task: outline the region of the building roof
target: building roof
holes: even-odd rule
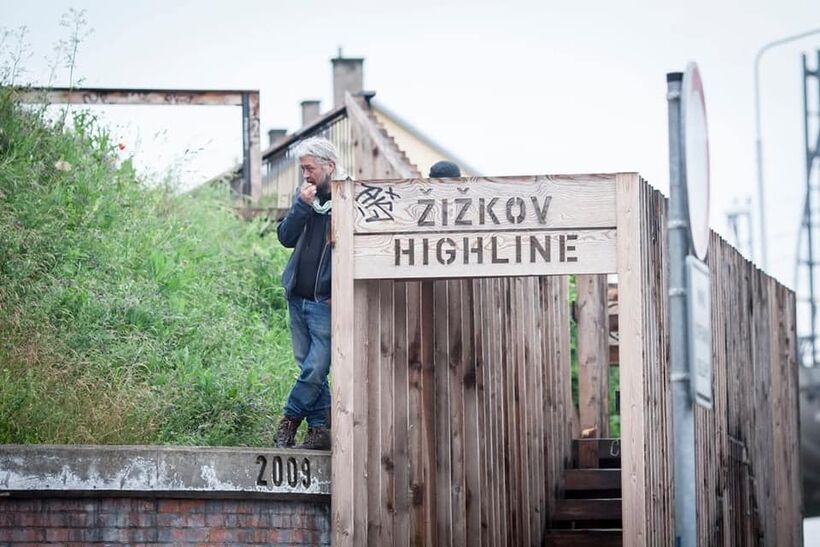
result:
[[[482,172],[474,166],[464,160],[424,133],[404,118],[389,108],[380,101],[373,99],[371,103],[373,109],[389,118],[408,133],[421,142],[435,151],[444,159],[452,161],[460,166],[464,172],[468,172],[475,176],[479,176]]]

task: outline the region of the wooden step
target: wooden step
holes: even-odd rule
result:
[[[612,490],[620,490],[621,486],[621,470],[617,468],[612,469],[570,469],[564,470],[564,491]]]
[[[575,529],[573,530],[549,530],[545,536],[543,545],[546,547],[622,547],[622,534],[621,529]]]
[[[621,517],[621,498],[583,498],[581,499],[560,499],[556,500],[556,509],[553,515],[553,521],[620,521]]]

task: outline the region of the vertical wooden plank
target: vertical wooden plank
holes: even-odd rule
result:
[[[659,192],[653,189],[653,210],[655,218],[652,232],[657,235],[653,240],[654,255],[653,260],[653,274],[657,288],[654,301],[657,316],[658,336],[653,343],[658,365],[659,373],[657,377],[661,397],[658,405],[660,429],[658,453],[673,453],[672,416],[671,371],[667,357],[669,353],[669,320],[668,299],[669,289],[666,274],[669,254],[667,247],[667,226],[668,222],[666,200]],[[663,497],[663,511],[658,515],[662,522],[663,534],[660,538],[662,542],[674,542],[674,500],[671,489],[666,485],[673,484],[674,480],[672,459],[658,459],[661,465],[658,487]]]
[[[493,306],[492,279],[483,278],[474,287],[474,299],[477,318],[474,326],[479,337],[476,347],[481,349],[481,363],[478,387],[481,405],[480,418],[484,424],[480,425],[482,433],[479,442],[482,453],[481,478],[483,487],[482,506],[482,522],[486,535],[483,542],[486,546],[497,544],[497,526],[495,522],[495,509],[498,502],[493,482],[494,456],[494,415],[491,403],[493,389],[492,372],[494,365],[492,331],[491,323]]]
[[[448,320],[448,290],[447,281],[434,281],[434,364],[435,400],[435,435],[434,440],[436,455],[435,479],[436,495],[436,525],[437,545],[452,545],[452,516],[450,482],[451,478],[450,471],[450,408],[449,385]]]
[[[538,545],[543,545],[543,531],[546,517],[543,511],[541,493],[545,480],[540,462],[541,436],[541,428],[543,424],[540,418],[539,408],[540,400],[540,387],[537,380],[537,371],[539,350],[540,334],[535,328],[537,311],[534,300],[537,296],[537,279],[531,277],[526,279],[525,292],[525,312],[528,336],[527,346],[528,356],[527,374],[530,426],[532,439],[529,457],[531,473],[530,486],[530,497],[532,509],[531,526],[532,542]]]
[[[553,418],[553,426],[550,432],[550,446],[555,447],[565,426],[561,422],[557,407],[559,385],[560,367],[556,352],[556,340],[558,339],[557,320],[560,316],[554,300],[557,286],[553,278],[548,278],[543,281],[542,307],[547,311],[547,325],[543,342],[544,348],[545,363],[543,368],[544,384],[547,394],[545,401],[545,413]],[[560,463],[560,452],[551,448],[545,455],[545,463],[551,475],[555,472],[556,468]],[[549,497],[552,507],[558,490],[550,484]]]
[[[466,545],[465,461],[464,446],[464,382],[465,366],[464,343],[465,335],[461,312],[462,302],[461,280],[449,280],[447,284],[448,348],[448,376],[450,435],[450,475],[448,479],[451,496],[452,545]]]
[[[633,174],[617,174],[616,179],[617,240],[617,256],[619,291],[619,302],[621,409],[622,520],[624,545],[637,546],[647,545],[646,521],[648,516],[644,470],[649,463],[645,458],[646,431],[644,430],[645,408],[643,396],[645,388],[643,338],[646,327],[644,314],[645,288],[642,272],[643,258],[640,246],[642,232],[640,188],[637,176]]]
[[[797,460],[799,451],[798,438],[799,431],[797,415],[798,410],[796,374],[797,368],[792,305],[794,295],[770,278],[766,278],[769,298],[769,327],[771,378],[772,469],[769,479],[774,486],[771,506],[767,507],[774,531],[769,537],[774,536],[775,543],[797,545],[801,543],[800,530],[800,482],[794,470],[800,468]]]
[[[788,499],[788,507],[784,512],[785,528],[795,536],[794,544],[799,546],[803,545],[802,528],[802,489],[800,471],[799,380],[797,353],[795,294],[781,285],[782,298],[785,302],[780,331],[782,372],[784,388],[783,404],[784,420],[784,429],[789,431],[788,439],[783,449],[786,455],[785,462],[788,477],[787,486],[791,494]]]
[[[549,449],[545,451],[544,462],[548,475],[555,480],[558,467],[562,464],[560,451],[558,449],[563,432],[567,426],[561,422],[557,407],[559,388],[559,380],[562,372],[557,350],[557,342],[561,331],[559,302],[554,299],[561,281],[551,278],[545,278],[541,280],[542,293],[539,301],[542,308],[546,312],[542,345],[542,353],[544,357],[544,362],[541,371],[545,393],[543,407],[545,415],[550,416],[550,421],[548,445]],[[556,484],[546,484],[550,511],[554,507],[557,491]]]
[[[754,368],[751,340],[752,332],[750,321],[752,310],[751,304],[752,294],[750,286],[750,271],[738,256],[735,260],[738,270],[739,306],[739,316],[747,320],[739,321],[740,333],[735,356],[738,370],[738,433],[736,439],[739,444],[737,450],[740,473],[738,477],[740,498],[738,502],[739,535],[742,543],[751,544],[753,518],[749,496],[755,494],[750,489],[748,467],[746,460],[748,450],[754,446],[754,434],[751,419],[753,415]]]
[[[364,327],[368,322],[370,316],[368,304],[368,282],[356,281],[355,285],[354,298],[354,324],[356,328],[355,353],[356,357],[352,380],[353,386],[353,445],[356,456],[354,463],[355,467],[352,471],[356,488],[352,502],[355,507],[354,514],[354,544],[364,544],[367,538],[368,518],[368,457],[369,435],[368,410],[370,400],[367,393],[368,379],[367,357],[369,348],[373,345]],[[335,298],[336,306],[340,305],[339,300]],[[334,424],[331,429],[336,430]]]
[[[561,276],[556,286],[556,292],[554,297],[556,309],[556,323],[557,371],[561,378],[562,391],[558,394],[562,409],[562,423],[565,427],[561,434],[564,441],[563,446],[579,430],[578,418],[572,395],[571,366],[571,346],[569,292],[569,276]],[[566,463],[559,455],[558,465],[562,470]]]
[[[754,481],[751,485],[750,496],[758,504],[765,503],[767,498],[765,473],[759,472],[756,465],[770,466],[771,462],[766,453],[766,435],[761,427],[768,418],[768,405],[766,399],[766,382],[768,363],[764,362],[763,355],[766,342],[765,338],[761,336],[765,319],[757,308],[757,303],[762,298],[759,271],[748,269],[750,298],[748,303],[750,316],[749,328],[751,335],[749,350],[751,357],[749,362],[751,375],[751,389],[748,394],[749,402],[749,410],[747,416],[749,423],[750,438],[747,448],[751,461],[755,465],[748,468]],[[775,538],[766,537],[767,527],[763,526],[762,533],[764,542],[773,540]],[[748,520],[752,521],[762,515],[758,514]],[[757,416],[764,418],[758,422]],[[763,519],[767,518],[764,512]]]
[[[437,526],[437,510],[438,504],[436,483],[437,473],[436,459],[437,451],[436,428],[436,393],[437,385],[435,379],[435,281],[425,279],[421,284],[421,298],[422,382],[422,419],[423,463],[422,471],[424,480],[424,519],[423,536],[425,545],[438,545]]]
[[[544,540],[543,534],[547,527],[550,513],[549,499],[547,494],[549,482],[558,481],[558,477],[550,475],[545,465],[544,453],[552,448],[549,442],[550,422],[552,418],[544,414],[544,402],[546,395],[542,372],[545,365],[546,357],[543,353],[543,345],[544,331],[546,322],[545,311],[541,306],[542,298],[542,286],[539,279],[535,278],[533,282],[533,328],[537,336],[534,343],[533,381],[537,389],[537,399],[535,404],[536,418],[538,424],[538,444],[535,456],[539,470],[540,481],[538,485],[538,501],[540,509],[541,537],[542,544]]]
[[[546,528],[549,515],[549,508],[547,502],[547,485],[551,477],[547,473],[544,463],[544,452],[552,449],[547,442],[547,427],[548,417],[544,415],[544,386],[541,374],[544,364],[544,357],[542,344],[544,323],[543,315],[544,311],[540,306],[541,298],[541,285],[538,278],[533,278],[531,305],[533,341],[532,339],[533,357],[532,372],[536,395],[536,399],[534,405],[537,428],[537,442],[535,450],[535,463],[538,469],[538,481],[535,485],[538,491],[539,523],[539,538],[543,544],[543,532]]]
[[[365,331],[371,342],[367,347],[366,362],[366,389],[368,405],[367,412],[368,443],[366,447],[367,491],[367,545],[378,545],[382,527],[386,525],[382,520],[380,483],[381,451],[381,423],[380,416],[382,405],[380,393],[381,323],[380,281],[376,280],[364,282],[368,311],[367,321]]]
[[[712,254],[717,258],[710,258],[716,274],[716,308],[714,314],[717,331],[712,345],[716,344],[714,368],[716,372],[715,385],[717,395],[715,408],[716,432],[718,443],[718,466],[716,472],[718,483],[718,495],[722,500],[717,509],[719,517],[717,521],[719,529],[715,531],[715,544],[731,545],[731,528],[726,524],[730,513],[729,467],[730,463],[729,452],[728,411],[727,335],[726,324],[728,302],[727,279],[728,261],[723,258],[723,241],[713,234],[713,241],[717,252]]]
[[[518,424],[516,418],[516,380],[517,364],[515,352],[515,333],[513,324],[514,288],[514,281],[510,278],[503,278],[503,291],[505,299],[502,320],[504,330],[503,337],[503,357],[505,365],[503,378],[504,384],[504,399],[501,411],[505,420],[505,440],[507,455],[505,462],[505,468],[509,522],[508,536],[511,544],[522,545],[521,537],[522,533],[520,519],[518,471],[520,472],[518,452],[520,447],[520,440],[518,436]]]
[[[417,281],[406,282],[408,365],[408,403],[407,408],[409,484],[411,500],[410,523],[410,543],[415,546],[423,545],[425,524],[424,504],[428,501],[424,495],[424,476],[423,472],[424,440],[423,432],[424,424],[422,389],[422,333],[421,324],[422,318],[421,283]]]
[[[771,396],[770,400],[772,412],[771,416],[772,434],[772,470],[770,479],[773,484],[789,485],[786,448],[790,446],[788,438],[789,432],[783,411],[784,405],[784,370],[788,356],[781,353],[782,306],[786,302],[781,302],[777,284],[772,278],[766,278],[769,297],[769,311],[768,334],[770,342],[770,350],[769,361],[771,365]],[[774,540],[780,544],[796,544],[796,539],[786,523],[785,515],[789,504],[789,488],[776,488],[773,494],[773,505],[770,509],[777,534]]]
[[[658,395],[655,391],[655,379],[653,373],[654,358],[651,345],[647,343],[647,339],[653,339],[657,334],[653,320],[650,302],[655,288],[651,282],[651,249],[648,244],[651,218],[648,210],[651,205],[645,185],[638,178],[640,207],[640,236],[638,240],[642,257],[640,268],[644,296],[641,303],[645,329],[642,340],[644,358],[642,362],[644,421],[643,425],[645,442],[643,448],[643,458],[646,463],[645,474],[645,497],[651,499],[656,487],[656,472],[658,465],[657,458],[652,457],[657,444],[658,429],[655,422],[657,415],[652,401],[656,400]],[[647,533],[645,539],[648,545],[658,544],[658,538],[660,534],[657,510],[661,500],[657,500],[653,503],[646,503],[645,528]]]
[[[515,305],[514,309],[516,358],[517,362],[516,386],[518,397],[516,402],[520,443],[518,480],[520,491],[520,507],[523,545],[532,545],[531,516],[532,512],[530,490],[531,471],[529,454],[532,446],[532,436],[529,412],[529,385],[527,381],[528,333],[526,327],[526,303],[524,293],[525,278],[514,278],[515,286]]]
[[[395,506],[395,483],[394,430],[394,371],[395,365],[394,312],[394,281],[382,279],[379,283],[380,301],[380,362],[379,366],[380,448],[380,469],[379,506],[381,527],[379,537],[379,545],[394,545],[393,518]]]
[[[474,313],[477,306],[473,298],[473,286],[478,284],[479,280],[467,279],[460,282],[461,295],[460,299],[463,346],[462,350],[463,370],[461,378],[463,393],[463,425],[462,430],[464,481],[464,497],[466,524],[465,541],[467,545],[482,545],[481,511],[483,491],[480,478],[481,456],[479,449],[479,439],[482,435],[479,429],[479,395],[477,389],[478,376],[481,374],[479,350],[476,346],[477,339],[474,318]]]
[[[778,534],[774,508],[775,504],[774,493],[775,486],[772,481],[775,472],[773,468],[772,423],[772,401],[771,397],[772,379],[771,375],[772,361],[770,330],[768,283],[765,276],[759,269],[753,272],[755,305],[754,312],[753,338],[755,390],[754,396],[756,445],[755,450],[759,467],[755,479],[763,524],[764,540],[768,542],[776,542]]]
[[[514,378],[516,399],[515,404],[516,427],[519,440],[518,449],[518,468],[515,473],[518,487],[518,504],[519,508],[522,545],[529,545],[531,541],[530,529],[529,482],[530,471],[528,457],[529,443],[528,432],[529,428],[527,411],[526,360],[525,354],[526,334],[524,330],[523,297],[523,278],[517,277],[513,278],[513,342],[515,349],[516,370]]]
[[[716,412],[711,412],[697,405],[694,410],[695,416],[696,495],[697,539],[699,545],[716,544],[712,532],[717,521],[714,499],[717,489],[715,470],[716,466],[716,456],[720,439],[716,438]],[[716,276],[712,272],[711,289],[711,321],[713,328],[712,358],[714,371],[712,388],[714,409],[717,410],[720,404],[719,384],[717,371],[714,365],[717,363],[715,348],[717,347],[716,340],[719,336],[717,320],[718,299],[717,295],[718,287]],[[709,255],[707,261],[710,271],[714,272],[715,243],[712,238]]]
[[[728,393],[727,420],[729,425],[730,447],[728,456],[731,469],[729,476],[731,496],[729,521],[727,528],[731,530],[730,537],[731,545],[741,544],[742,536],[742,521],[741,472],[739,461],[734,455],[739,452],[737,445],[731,440],[740,440],[740,416],[741,412],[739,395],[740,387],[739,345],[741,326],[741,321],[728,322],[727,339],[728,343],[727,362],[727,389]],[[738,272],[737,257],[728,256],[724,259],[729,265],[729,280],[734,286],[734,290],[730,292],[730,308],[732,312],[739,315],[741,310],[740,303],[744,298],[740,289],[740,281],[741,277]]]
[[[489,374],[490,380],[490,386],[489,415],[492,421],[492,441],[491,478],[495,502],[493,509],[494,515],[493,519],[496,525],[493,541],[494,545],[506,545],[506,527],[508,520],[506,511],[503,466],[504,456],[503,433],[503,415],[501,411],[503,395],[501,379],[503,370],[501,337],[503,333],[500,322],[502,303],[500,281],[497,277],[488,281],[488,288],[490,292],[491,304],[488,310],[489,321],[488,326],[491,351],[491,357]]]
[[[354,424],[354,395],[352,382],[344,380],[355,376],[356,341],[361,342],[361,336],[357,337],[354,321],[353,242],[353,200],[351,184],[335,181],[332,188],[335,209],[332,221],[332,231],[335,244],[333,256],[333,276],[332,287],[335,303],[332,309],[333,344],[332,369],[334,381],[332,385],[332,428],[331,539],[335,546],[354,546],[354,513],[357,483],[351,470],[355,469]]]
[[[393,383],[393,455],[394,483],[393,544],[399,547],[410,546],[410,511],[411,507],[410,496],[410,468],[408,444],[409,431],[408,426],[408,319],[407,282],[395,281],[393,290],[394,320],[394,335],[395,353]]]
[[[607,279],[606,275],[580,275],[576,277],[577,297],[577,326],[578,332],[577,347],[579,370],[579,413],[581,430],[595,429],[595,437],[608,437],[608,375],[609,363],[608,346]],[[587,462],[595,465],[597,462]]]
[[[492,545],[492,507],[494,503],[494,498],[490,480],[491,450],[491,427],[487,409],[489,388],[488,377],[488,350],[489,338],[486,334],[488,297],[487,290],[487,278],[475,280],[471,285],[473,306],[472,310],[473,318],[476,392],[477,404],[476,442],[480,505],[480,540],[479,545],[486,546]]]

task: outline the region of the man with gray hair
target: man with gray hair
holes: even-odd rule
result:
[[[292,206],[277,230],[278,238],[284,247],[295,248],[283,273],[283,283],[288,304],[294,356],[300,368],[300,373],[284,407],[284,413],[276,432],[276,445],[281,448],[294,447],[296,431],[304,418],[308,421],[308,432],[304,443],[299,448],[325,450],[330,449],[330,436],[328,420],[330,401],[328,379],[331,357],[331,253],[330,242],[331,212],[330,182],[337,170],[337,154],[334,145],[325,138],[311,137],[302,142],[297,149],[297,156],[304,181],[298,191]]]

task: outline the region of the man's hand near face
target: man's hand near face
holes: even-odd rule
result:
[[[315,198],[317,189],[315,185],[304,181],[300,188],[300,198],[305,204],[311,205]]]

